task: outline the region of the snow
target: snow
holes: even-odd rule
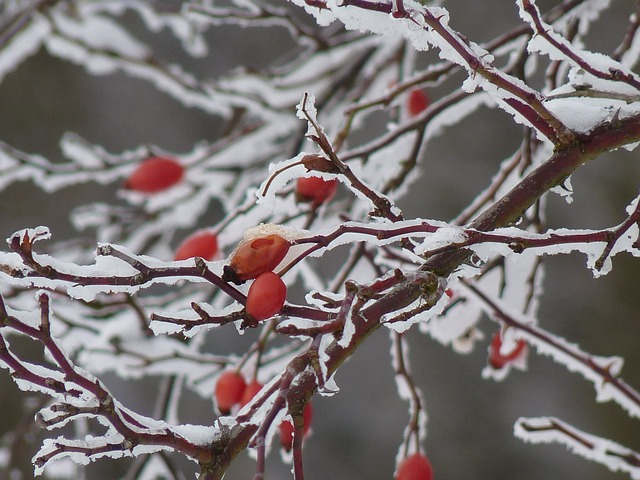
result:
[[[544,417],[526,418],[522,417],[518,419],[514,426],[514,436],[530,443],[558,443],[563,444],[573,453],[605,466],[613,472],[619,471],[629,474],[632,479],[640,479],[640,467],[624,460],[624,456],[637,457],[637,453],[613,441],[590,434],[576,428],[557,418],[551,417]],[[543,430],[535,431],[528,431],[523,425]]]
[[[79,478],[78,464],[71,459],[67,458],[63,458],[46,464],[44,471],[45,478],[58,478],[64,480],[71,478]]]
[[[436,47],[441,58],[461,65],[469,77],[462,88],[473,93],[431,118],[421,147],[479,108],[501,106],[523,124],[528,122],[504,102],[513,96],[472,70],[460,53],[425,24],[424,14],[439,18],[440,26],[489,72],[500,74],[493,61],[513,63],[525,39],[517,39],[493,53],[457,34],[449,25],[448,11],[405,0],[413,19],[403,19],[330,1],[328,10],[321,11],[296,0],[324,26],[337,20],[351,30],[375,33],[316,54],[304,55],[266,78],[239,70],[213,83],[199,79],[178,65],[163,65],[148,61],[152,50],[122,27],[119,17],[133,10],[151,32],[170,31],[190,55],[203,56],[207,50],[202,33],[217,21],[191,12],[155,12],[146,1],[82,2],[72,15],[64,8],[54,8],[49,21],[38,14],[0,55],[0,78],[44,44],[51,54],[75,63],[97,76],[121,72],[149,83],[188,106],[195,106],[215,116],[228,116],[235,107],[245,108],[255,130],[235,138],[197,144],[189,152],[165,152],[183,161],[187,168],[184,183],[157,197],[120,191],[112,203],[89,204],[73,213],[77,228],[96,228],[100,248],[110,246],[153,269],[193,265],[192,259],[175,264],[155,259],[172,258],[170,244],[185,230],[200,222],[213,204],[221,205],[220,246],[229,253],[241,240],[276,233],[291,241],[315,236],[334,239],[309,256],[319,257],[344,246],[349,259],[360,243],[372,247],[376,268],[400,268],[409,279],[428,251],[468,241],[475,232],[458,225],[460,218],[450,222],[420,219],[395,222],[367,217],[372,203],[339,175],[343,197],[320,209],[311,229],[307,229],[306,207],[296,203],[290,181],[309,174],[301,164],[272,175],[318,150],[309,138],[294,152],[283,153],[283,142],[307,128],[309,137],[322,132],[332,139],[344,125],[343,109],[324,106],[318,114],[314,100],[324,98],[331,87],[325,79],[358,57],[372,54],[363,78],[380,82],[362,90],[359,102],[376,100],[375,92],[398,73],[385,65],[406,41],[414,47],[401,66],[405,74],[414,72],[415,52]],[[187,321],[201,319],[188,305],[192,300],[213,317],[239,311],[240,306],[201,278],[166,277],[141,281],[140,270],[113,256],[88,257],[90,249],[60,253],[56,244],[45,254],[35,254],[35,260],[77,279],[11,278],[11,269],[29,272],[16,253],[0,252],[1,280],[15,289],[40,287],[84,301],[114,301],[104,314],[80,302],[55,305],[54,335],[82,374],[114,372],[119,378],[137,380],[146,376],[176,375],[165,423],[130,413],[151,429],[169,429],[198,445],[206,445],[235,425],[232,419],[218,419],[214,426],[179,424],[178,405],[186,390],[208,399],[221,365],[241,359],[207,354],[210,324],[191,328],[154,319],[149,325],[155,337],[143,335],[140,326],[149,312]],[[493,231],[499,241],[470,245],[475,264],[465,264],[448,279],[441,279],[432,298],[421,298],[383,317],[385,322],[439,298],[435,306],[405,321],[385,324],[396,348],[399,334],[417,323],[421,331],[460,353],[469,353],[483,336],[478,324],[484,312],[495,318],[495,313],[464,285],[467,278],[529,330],[507,329],[503,345],[506,350],[520,339],[594,383],[596,402],[616,401],[634,417],[640,416],[637,406],[615,382],[605,382],[602,370],[619,379],[622,358],[589,356],[578,347],[536,327],[542,275],[540,256],[581,252],[597,277],[611,270],[611,258],[622,251],[637,255],[638,225],[634,225],[614,244],[601,269],[595,267],[605,248],[605,242],[559,243],[515,253],[508,243],[511,236],[534,240],[598,233],[589,229],[558,229],[536,234],[514,226]],[[0,144],[0,189],[27,178],[48,193],[87,181],[112,185],[126,177],[140,160],[158,148],[143,146],[113,154],[70,133],[59,142],[66,160],[54,163],[36,154],[14,151]],[[596,126],[640,113],[637,90],[621,83],[598,79],[574,65],[567,73],[566,84],[536,97],[571,130],[586,134]],[[380,190],[402,167],[388,158],[406,158],[416,137],[413,132],[388,141],[415,121],[401,116],[381,138],[339,154],[351,157],[349,167],[369,187]],[[347,266],[335,265],[335,278],[324,278],[313,258],[295,265],[289,274],[305,292],[314,291],[339,302],[344,296],[338,282]],[[345,348],[354,340],[356,312],[345,308],[345,326],[340,339],[325,334],[319,341],[320,395],[333,395],[339,390],[333,375],[328,377],[329,348]],[[483,210],[550,155],[553,147],[548,142],[536,150],[525,173],[506,158],[495,181],[505,180],[489,199],[484,191],[466,213]],[[259,380],[274,385],[293,356],[309,349],[309,339],[260,351]],[[579,39],[563,45],[600,69],[617,68],[625,72],[638,62],[639,39],[618,63],[583,48]],[[534,54],[525,66],[528,75],[549,59],[565,59],[564,53],[537,35],[526,46]],[[47,475],[72,476],[73,464],[89,462],[85,455],[65,453],[45,467]],[[37,304],[18,291],[11,300],[14,308],[32,305],[33,311],[8,310],[29,325],[38,325]],[[346,273],[364,285],[381,276],[368,257]],[[609,3],[601,0],[586,0],[580,19],[580,35]],[[109,427],[105,435],[65,441],[82,448],[123,440]],[[17,233],[38,241],[52,237],[46,226]],[[105,454],[114,457],[150,453],[163,448],[139,445],[131,451]],[[417,174],[413,172],[401,188],[388,194],[391,204],[406,193]],[[36,365],[24,364],[38,374],[65,381],[60,372]],[[164,466],[151,460],[141,478],[162,476]],[[411,399],[411,392],[404,377],[395,376],[400,399]],[[292,261],[314,243],[294,244],[283,263]],[[477,278],[481,267],[500,256],[502,267]],[[320,323],[289,317],[280,324],[306,328]],[[305,304],[331,314],[336,314],[308,292]],[[409,236],[417,247],[414,253],[401,251],[397,241]],[[502,79],[532,95],[534,91],[516,78],[502,74]],[[273,401],[273,394],[250,421],[261,422]],[[116,308],[130,295],[135,295],[138,310]],[[244,373],[252,374],[259,355],[251,355],[242,366]],[[368,112],[356,116],[353,128],[368,128]],[[555,191],[571,199],[570,179]],[[210,270],[219,275],[226,261],[208,262]],[[421,440],[425,436],[426,414],[422,409],[419,418]],[[44,390],[21,379],[17,379],[20,389]],[[485,369],[483,375],[499,378],[509,372],[507,367],[496,373]],[[369,148],[376,150],[362,163],[358,151]],[[150,219],[139,225],[129,223],[138,214]],[[169,294],[156,294],[152,286],[168,286]],[[41,452],[52,451],[57,440],[46,441]],[[238,0],[237,7],[256,10],[250,2]],[[574,15],[570,14],[553,26],[558,30]],[[537,442],[541,436],[516,432]],[[89,406],[88,395],[74,402]],[[53,410],[45,410],[48,421],[56,418]],[[445,287],[452,288],[453,298],[442,294]],[[398,367],[397,351],[392,349],[392,362]],[[421,74],[444,67],[436,63]],[[633,214],[637,198],[626,211]],[[121,284],[108,285],[118,276]],[[158,245],[147,249],[154,237]],[[409,357],[403,341],[402,355]]]
[[[570,372],[578,373],[593,384],[596,391],[596,402],[603,402],[613,401],[626,410],[631,417],[640,418],[640,406],[637,402],[637,393],[631,389],[628,391],[627,387],[619,376],[623,365],[623,359],[614,355],[606,357],[590,355],[582,350],[576,345],[552,333],[537,326],[535,317],[523,315],[508,305],[502,300],[494,297],[485,292],[494,304],[509,317],[517,322],[517,327],[512,327],[511,342],[522,338],[531,346],[535,348],[539,354],[551,357],[556,362],[562,365]],[[493,308],[483,302],[482,307],[488,315],[492,317],[496,315]],[[619,383],[615,384],[609,380],[609,376],[616,379]]]
[[[640,102],[628,102],[623,98],[619,99],[603,97],[604,98],[591,98],[584,96],[577,90],[574,97],[570,96],[563,98],[559,95],[555,99],[552,91],[548,96],[549,100],[545,101],[545,106],[553,113],[569,128],[580,133],[587,133],[604,122],[609,122],[616,118],[623,119],[640,113]]]
[[[203,85],[200,85],[194,77],[176,65],[156,65],[152,63],[146,63],[146,58],[141,51],[132,52],[141,56],[131,55],[131,51],[121,56],[113,56],[108,49],[93,49],[91,45],[85,44],[86,38],[70,39],[68,37],[52,35],[46,38],[45,44],[49,52],[53,55],[85,67],[89,73],[96,75],[106,75],[121,71],[133,77],[145,80],[156,86],[159,90],[171,96],[188,107],[197,107],[213,114],[228,115],[230,111],[228,99],[211,91]],[[92,43],[100,43],[105,39],[101,37],[97,39],[91,38]]]
[[[92,49],[108,49],[117,54],[137,58],[144,58],[150,56],[150,51],[146,45],[136,40],[114,20],[103,16],[95,15],[82,18],[78,17],[71,17],[54,10],[51,16],[56,32],[62,36],[72,39],[85,44]]]
[[[20,230],[16,232],[6,239],[7,243],[11,243],[13,239],[18,238],[21,246],[26,242],[30,242],[32,244],[40,240],[49,240],[51,237],[51,233],[48,227],[44,226],[39,226],[35,228],[28,228]]]
[[[171,469],[161,457],[157,456],[150,456],[146,461],[142,469],[138,472],[137,477],[138,480],[156,480],[166,478],[170,478],[172,475]]]
[[[327,364],[330,359],[326,349],[330,348],[335,340],[329,335],[323,335],[320,341],[320,345],[318,351],[320,372],[324,381],[324,388],[318,390],[318,393],[323,396],[332,396],[338,393],[340,389],[335,379],[335,374],[330,376],[328,372]]]
[[[208,426],[188,424],[181,425],[173,426],[172,431],[187,439],[192,443],[201,446],[205,446],[210,444],[220,436],[219,430],[213,426]]]
[[[0,83],[5,76],[13,70],[28,57],[35,54],[51,31],[51,26],[49,21],[43,15],[33,14],[22,31],[13,38],[9,44],[0,50]]]
[[[620,61],[621,65],[623,65],[625,69],[631,70],[637,63],[640,56],[640,36],[634,35],[629,49],[624,52]],[[630,20],[634,20],[637,21],[637,13],[633,13]]]

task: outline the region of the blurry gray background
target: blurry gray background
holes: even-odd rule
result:
[[[596,404],[593,386],[544,357],[531,356],[528,373],[514,372],[502,383],[481,380],[480,373],[486,361],[486,348],[494,325],[488,321],[481,324],[488,336],[470,356],[460,356],[416,332],[410,340],[414,377],[424,392],[429,417],[426,450],[433,463],[437,479],[628,479],[575,456],[559,445],[526,445],[512,437],[512,425],[519,416],[553,415],[578,427],[640,451],[640,427],[613,404]],[[115,153],[147,142],[175,152],[188,151],[196,141],[215,139],[219,121],[198,110],[185,108],[145,83],[118,74],[92,78],[83,69],[38,52],[0,83],[0,139],[18,148],[54,159],[62,158],[57,143],[64,132],[73,131]],[[395,455],[407,420],[406,404],[397,399],[389,359],[389,343],[386,331],[379,331],[338,373],[339,395],[314,400],[315,418],[305,451],[306,479],[392,479]],[[621,355],[627,360],[622,376],[632,386],[640,389],[640,296],[638,292],[640,260],[622,255],[615,260],[612,274],[593,280],[582,255],[545,258],[545,292],[540,318],[543,326],[596,355]],[[431,143],[423,174],[411,195],[400,204],[407,216],[449,220],[486,185],[500,160],[517,148],[520,132],[502,111],[482,110]],[[640,170],[637,153],[621,152],[601,157],[573,175],[574,202],[571,206],[555,196],[549,202],[548,225],[599,229],[616,224],[624,218],[624,208],[637,193]],[[143,38],[151,38],[166,61],[177,62],[207,78],[241,64],[257,67],[267,64],[294,44],[283,30],[220,28],[209,33],[211,52],[206,59],[192,60],[178,49],[170,36],[146,34],[135,15],[126,19]],[[49,197],[26,181],[0,193],[0,237],[5,238],[19,228],[48,225],[57,239],[75,237],[67,218],[72,206],[112,198],[115,187],[79,186]],[[513,2],[456,0],[448,2],[453,26],[475,41],[486,40],[517,20]],[[620,38],[627,10],[619,5],[597,24],[599,40],[588,46],[608,54]],[[4,370],[0,374],[0,431],[12,429],[23,398]],[[120,478],[123,466],[117,461],[103,460],[91,467],[91,478]],[[251,478],[254,464],[244,456],[233,465],[226,479]],[[288,478],[288,468],[272,453],[267,470],[267,478]],[[115,393],[127,406],[146,401],[105,378]],[[211,405],[194,398],[189,400],[194,416]],[[556,2],[539,2],[543,10]],[[27,460],[36,451],[24,452]]]

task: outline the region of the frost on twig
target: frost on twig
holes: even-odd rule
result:
[[[640,418],[640,393],[631,387],[619,376],[623,365],[623,359],[617,356],[601,357],[590,355],[582,351],[575,345],[569,343],[565,340],[539,327],[531,320],[512,313],[496,299],[492,299],[475,287],[468,285],[469,289],[482,300],[487,313],[514,330],[516,339],[522,339],[537,349],[540,354],[549,356],[557,362],[565,366],[568,371],[579,373],[585,378],[593,383],[596,391],[596,401],[601,402],[612,401],[624,408],[631,417]]]
[[[37,298],[40,309],[40,318],[37,324],[19,319],[25,312],[10,313],[0,298],[0,319],[4,328],[30,338],[41,344],[54,367],[47,371],[42,367],[26,363],[9,352],[6,342],[0,334],[0,357],[3,361],[3,366],[11,371],[19,386],[26,390],[36,389],[53,397],[55,402],[40,411],[36,418],[49,429],[59,428],[70,422],[85,418],[96,418],[106,426],[106,432],[97,437],[74,440],[61,437],[56,440],[47,440],[33,461],[38,475],[51,460],[69,456],[83,464],[105,455],[113,455],[117,458],[123,455],[136,455],[164,449],[179,450],[195,460],[202,461],[210,455],[205,445],[198,445],[160,422],[144,418],[121,406],[101,382],[90,373],[76,366],[71,358],[64,352],[51,332],[51,315],[49,294],[40,293]]]
[[[515,436],[527,442],[534,443],[557,443],[564,444],[570,451],[587,459],[604,465],[612,471],[621,471],[629,474],[631,478],[636,479],[640,478],[640,454],[617,443],[582,431],[556,418],[548,417],[524,418],[519,418],[514,427]]]

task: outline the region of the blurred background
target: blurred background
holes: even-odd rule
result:
[[[618,480],[629,477],[576,457],[558,445],[527,445],[512,436],[513,423],[520,416],[556,416],[579,428],[640,451],[640,427],[616,405],[595,403],[595,391],[589,383],[545,357],[530,355],[528,372],[513,371],[503,383],[480,378],[486,362],[488,344],[495,325],[487,320],[480,324],[487,336],[470,355],[459,355],[415,331],[409,339],[413,372],[417,384],[423,389],[429,419],[425,450],[433,463],[436,479],[549,479]],[[72,131],[114,153],[148,143],[176,153],[188,152],[197,141],[215,139],[220,127],[219,120],[199,110],[186,108],[146,83],[120,74],[90,77],[83,68],[51,57],[46,51],[39,51],[0,82],[0,139],[16,148],[55,160],[62,159],[58,144],[63,133]],[[384,328],[371,338],[339,372],[336,379],[341,390],[337,396],[315,398],[313,432],[305,447],[306,479],[392,479],[396,454],[408,416],[406,403],[398,400],[389,359],[390,341]],[[626,363],[621,376],[636,389],[640,388],[640,294],[640,261],[625,254],[616,257],[612,273],[594,280],[582,255],[545,257],[545,288],[540,315],[541,325],[595,355],[621,355]],[[500,161],[518,148],[521,133],[502,110],[481,109],[430,143],[421,176],[401,204],[406,216],[450,220],[487,184]],[[625,151],[602,156],[573,175],[574,202],[570,205],[554,194],[549,198],[548,227],[604,228],[624,220],[624,208],[637,195],[640,172],[639,154]],[[214,28],[208,34],[210,53],[204,59],[189,58],[167,32],[148,33],[134,14],[123,17],[134,33],[155,45],[165,61],[178,63],[202,78],[213,77],[240,66],[261,67],[271,64],[296,45],[283,29]],[[68,219],[71,209],[83,204],[114,199],[118,185],[81,185],[49,196],[29,182],[22,182],[0,192],[0,237],[5,238],[20,228],[48,225],[57,240],[78,237]],[[478,43],[519,22],[513,2],[452,0],[445,3],[451,14],[451,25]],[[630,10],[626,2],[616,2],[596,24],[589,48],[609,54],[616,46]],[[0,373],[0,432],[11,431],[29,406],[3,369]],[[128,462],[101,460],[90,466],[88,478],[121,478]],[[103,379],[121,401],[130,407],[150,401],[135,390],[107,376]],[[200,421],[210,415],[211,404],[193,396],[185,408],[185,421]],[[252,478],[254,464],[244,453],[227,474],[228,479]],[[268,478],[289,478],[289,466],[280,462],[277,452],[271,452],[267,469]],[[23,478],[30,478],[29,458],[38,450],[39,441],[25,447]],[[250,338],[228,337],[229,348],[241,348]],[[558,2],[538,2],[543,11]],[[425,52],[424,62],[437,58],[434,52]],[[216,219],[203,219],[203,225],[213,223]]]

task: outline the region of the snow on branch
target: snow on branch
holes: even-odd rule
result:
[[[528,48],[532,51],[549,55],[551,59],[558,60],[569,59],[581,69],[597,78],[614,82],[620,82],[628,84],[636,90],[640,90],[640,79],[633,73],[614,60],[603,55],[585,51],[576,51],[573,45],[564,37],[554,32],[553,27],[544,21],[534,0],[522,0],[518,2],[522,18],[531,24],[536,36],[529,44]],[[537,37],[542,38],[547,45],[543,46],[537,41]]]
[[[613,401],[626,410],[631,417],[640,418],[640,393],[631,387],[619,376],[623,365],[623,359],[617,356],[605,357],[597,357],[584,352],[577,346],[537,326],[535,322],[513,312],[499,300],[495,298],[491,298],[474,286],[466,283],[466,287],[482,300],[487,313],[498,321],[514,329],[516,338],[524,339],[540,353],[549,356],[555,361],[563,365],[570,371],[579,373],[586,379],[593,383],[596,390],[596,400],[600,402]]]
[[[21,390],[38,394],[37,421],[60,436],[45,439],[33,462],[39,475],[63,459],[82,466],[98,458],[136,457],[125,479],[186,478],[169,454],[192,460],[200,480],[219,480],[244,449],[256,459],[255,480],[266,478],[268,455],[280,436],[282,456],[296,479],[304,478],[303,451],[313,397],[338,394],[338,370],[382,327],[388,327],[391,369],[399,399],[407,402],[408,418],[397,450],[396,471],[409,456],[422,455],[429,440],[422,370],[408,349],[412,327],[463,354],[484,338],[480,325],[484,312],[501,325],[490,345],[495,355],[482,375],[497,378],[534,349],[594,383],[597,401],[615,401],[634,420],[640,417],[640,394],[621,378],[622,358],[593,356],[538,325],[546,256],[579,252],[596,278],[609,272],[618,253],[640,256],[640,196],[607,229],[548,227],[545,220],[548,192],[569,191],[571,175],[586,163],[622,147],[632,151],[640,142],[640,80],[633,70],[640,56],[638,11],[631,15],[612,55],[586,50],[583,41],[597,17],[609,8],[607,0],[566,0],[542,13],[534,0],[516,0],[509,6],[521,17],[482,44],[455,28],[446,4],[408,0],[294,0],[276,6],[259,0],[164,2],[113,0],[102,2],[33,0],[0,4],[0,81],[37,51],[80,66],[76,73],[143,83],[214,122],[204,140],[179,151],[143,143],[124,151],[108,151],[101,132],[65,133],[59,141],[63,159],[47,158],[33,146],[18,148],[0,138],[0,194],[29,181],[56,202],[59,195],[71,203],[72,239],[61,242],[52,225],[23,229],[10,235],[0,257],[0,362]],[[465,171],[436,173],[435,138],[452,130],[466,153],[477,148],[459,127],[495,105],[508,112],[515,149],[493,163],[496,172],[485,187]],[[551,418],[519,419],[515,434],[528,440],[563,442],[590,459],[639,477],[637,453]],[[219,72],[214,55],[237,56],[231,44],[255,28],[283,29],[292,51],[257,69],[233,57],[237,68]],[[107,372],[136,393],[143,379],[158,383],[146,410],[134,412],[98,378]],[[430,203],[452,203],[448,195],[459,188],[467,199],[450,221],[436,218]],[[93,205],[66,193],[79,184],[103,186],[108,193]],[[203,404],[197,426],[182,420],[187,391]],[[0,473],[18,447],[12,431],[0,439]],[[432,173],[443,184],[438,192],[415,192]],[[153,182],[138,169],[163,164]],[[37,347],[39,362],[23,352],[21,342]],[[275,57],[281,47],[264,43],[265,57]],[[276,288],[258,291],[266,277]],[[177,52],[163,49],[171,41],[180,43]]]
[[[586,433],[563,421],[552,417],[544,417],[526,418],[518,418],[514,428],[515,436],[529,443],[557,443],[564,444],[570,451],[587,459],[603,465],[613,471],[621,471],[629,474],[632,479],[640,479],[640,454],[610,440]]]
[[[41,344],[55,366],[51,371],[53,376],[43,376],[41,367],[28,365],[9,353],[7,345],[0,332],[0,357],[5,368],[9,368],[20,385],[27,389],[35,386],[54,397],[54,403],[40,412],[37,417],[48,428],[59,428],[67,423],[87,416],[101,419],[109,427],[102,437],[75,441],[62,438],[47,441],[34,459],[35,473],[39,476],[48,462],[55,458],[74,456],[84,463],[104,455],[115,455],[148,453],[159,448],[169,448],[180,451],[201,462],[210,455],[207,449],[190,441],[159,422],[143,418],[120,405],[99,380],[83,369],[77,367],[60,347],[56,339],[51,334],[51,316],[49,293],[40,293],[38,297],[40,321],[36,327],[20,319],[21,311],[11,315],[0,297],[0,323],[4,331],[15,331]],[[150,450],[144,445],[155,447]]]

